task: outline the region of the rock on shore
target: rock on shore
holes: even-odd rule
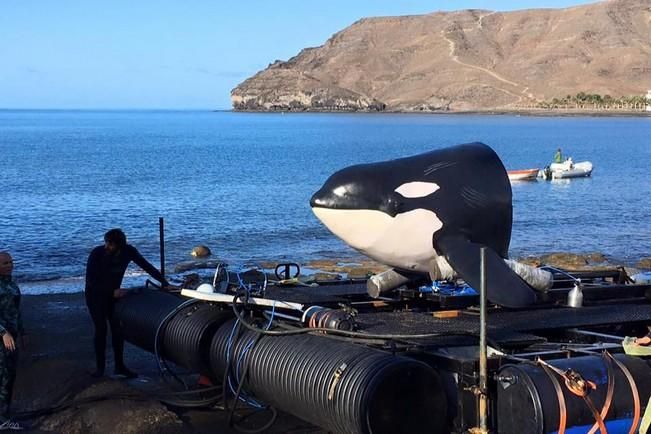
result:
[[[651,257],[647,258],[643,258],[638,261],[637,266],[638,268],[642,269],[651,270]]]
[[[137,395],[137,391],[123,382],[116,380],[108,380],[90,386],[72,398],[73,400],[98,399],[98,401],[83,405],[72,407],[48,417],[39,425],[42,430],[73,434],[97,434],[110,433],[133,434],[176,434],[184,431],[182,422],[177,415],[158,402],[141,393],[140,399],[131,399],[109,398],[118,395]]]

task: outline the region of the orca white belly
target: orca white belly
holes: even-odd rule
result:
[[[433,234],[444,226],[433,211],[422,209],[417,209],[391,217],[383,212],[372,210],[349,210],[318,208],[312,210],[329,230],[353,248],[379,262],[397,268],[427,273],[431,272],[432,266],[432,261],[436,261],[437,255],[432,244]]]

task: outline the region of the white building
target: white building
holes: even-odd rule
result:
[[[651,112],[651,91],[650,89],[647,93],[646,98],[646,111]]]

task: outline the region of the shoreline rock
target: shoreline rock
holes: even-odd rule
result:
[[[600,252],[577,253],[571,252],[550,252],[541,254],[510,258],[528,265],[535,266],[547,265],[568,270],[598,270],[610,268],[624,267],[632,269],[651,269],[651,258],[641,258],[635,262],[630,263],[613,259]],[[390,267],[365,257],[358,257],[335,259],[311,259],[299,264],[301,268],[301,276],[308,277],[318,273],[321,279],[329,275],[335,279],[350,278],[364,278],[385,271]],[[181,273],[206,269],[214,270],[217,264],[226,262],[215,259],[207,260],[187,261],[176,264],[174,268],[176,273]],[[274,271],[277,265],[287,261],[281,261],[266,260],[255,263],[264,269],[269,279],[277,280]]]
[[[637,262],[636,266],[637,268],[651,270],[651,257],[646,257],[648,258],[642,258]]]

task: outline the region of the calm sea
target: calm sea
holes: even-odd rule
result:
[[[493,147],[509,169],[541,167],[548,163],[558,146],[577,161],[590,160],[596,165],[592,178],[555,182],[528,182],[513,185],[514,221],[511,256],[548,253],[553,251],[602,252],[612,259],[634,263],[639,257],[651,256],[651,118],[540,117],[451,115],[345,114],[261,114],[218,112],[162,111],[0,111],[0,249],[9,249],[16,258],[16,275],[28,292],[82,291],[85,262],[91,248],[101,243],[103,232],[112,227],[123,227],[129,239],[153,264],[158,265],[158,218],[165,218],[167,268],[190,258],[189,252],[196,244],[207,244],[217,256],[234,265],[250,261],[287,259],[301,262],[315,258],[353,258],[358,255],[328,232],[311,213],[308,200],[332,172],[349,165],[407,156],[459,143],[481,141]]]

